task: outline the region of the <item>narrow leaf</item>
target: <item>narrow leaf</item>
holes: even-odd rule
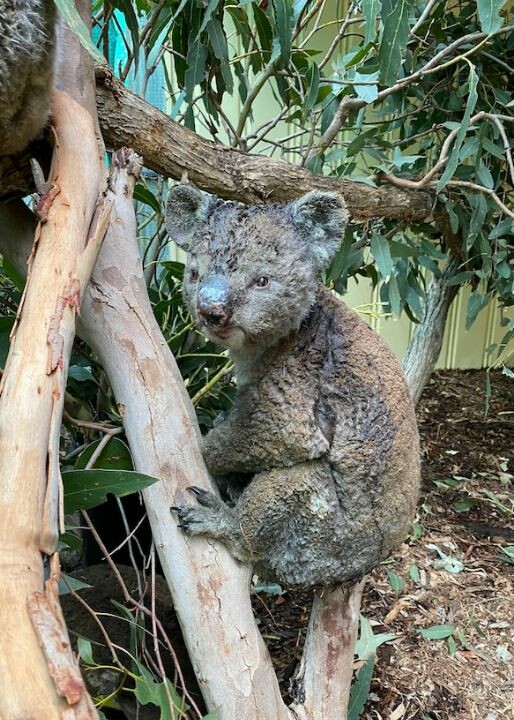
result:
[[[387,86],[391,85],[398,78],[401,67],[402,55],[406,45],[409,34],[409,22],[408,24],[410,6],[408,0],[395,0],[392,7],[392,12],[383,18],[384,28],[379,53],[380,79],[381,83]]]
[[[420,630],[420,633],[424,638],[433,640],[444,639],[448,637],[454,633],[455,629],[453,626],[445,625],[436,625],[429,628],[423,629]]]
[[[320,76],[318,65],[314,63],[309,66],[305,77],[308,90],[305,101],[304,110],[305,115],[307,115],[316,102],[318,95]]]
[[[185,97],[186,101],[190,103],[193,98],[193,94],[195,87],[204,79],[205,67],[208,54],[207,47],[198,40],[194,40],[189,46],[186,58],[187,68],[185,74],[185,87],[186,93]]]
[[[481,28],[483,32],[488,33],[496,32],[503,25],[503,19],[499,14],[502,7],[506,4],[506,0],[477,0],[477,7]]]
[[[375,661],[375,655],[370,655],[364,666],[358,672],[357,677],[353,684],[351,689],[347,716],[348,720],[358,720],[360,717],[366,703],[370,688]]]
[[[203,18],[198,34],[197,39],[204,30],[211,19],[212,14],[215,12],[221,0],[209,0],[209,2],[206,9],[205,9]]]
[[[276,28],[278,35],[280,46],[280,54],[282,65],[287,66],[291,56],[291,27],[292,9],[290,0],[273,0],[274,11]]]
[[[468,81],[468,97],[465,112],[456,137],[454,143],[452,150],[444,171],[436,187],[436,192],[440,193],[444,188],[453,175],[459,163],[459,153],[466,133],[469,127],[470,119],[476,105],[478,97],[477,90],[478,78],[474,65],[470,63],[470,71]]]
[[[385,280],[389,279],[393,268],[393,264],[389,247],[386,239],[379,235],[374,233],[371,240],[371,250],[381,276]]]
[[[362,11],[365,22],[366,33],[364,42],[364,46],[376,39],[377,33],[376,21],[379,13],[381,5],[380,0],[362,0]]]
[[[89,32],[85,24],[75,8],[75,3],[71,0],[55,0],[56,5],[69,27],[77,36],[80,42],[90,55],[103,64],[107,62],[102,54],[95,46],[90,37]]]

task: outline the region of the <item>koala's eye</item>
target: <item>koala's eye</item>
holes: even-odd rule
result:
[[[191,282],[196,282],[198,279],[198,271],[195,269],[191,269],[189,273],[189,278]]]
[[[269,278],[265,276],[263,276],[254,281],[253,286],[257,288],[264,288],[268,286],[269,284]]]

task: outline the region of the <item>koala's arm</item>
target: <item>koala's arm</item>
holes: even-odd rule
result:
[[[214,427],[202,440],[202,453],[209,469],[213,474],[224,475],[230,473],[255,473],[272,467],[291,466],[304,461],[320,457],[328,451],[328,443],[307,410],[295,399],[284,398],[282,402],[271,402],[266,398],[257,399],[252,391],[243,391],[239,394],[233,409],[224,422]]]

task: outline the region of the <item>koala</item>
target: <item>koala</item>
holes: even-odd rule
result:
[[[54,0],[0,0],[0,156],[8,155],[23,150],[46,125],[50,109],[53,72],[56,14]]]
[[[202,451],[206,464],[215,477],[228,478],[235,473],[249,478],[233,508],[216,494],[191,486],[192,503],[173,507],[182,528],[191,535],[201,535],[222,541],[236,559],[253,565],[256,574],[291,588],[354,583],[382,561],[405,537],[416,506],[420,478],[419,441],[413,404],[398,362],[381,338],[352,310],[318,281],[318,276],[329,264],[339,247],[348,215],[342,199],[333,193],[314,191],[289,204],[249,206],[212,197],[189,185],[179,185],[170,192],[165,210],[168,235],[188,253],[184,281],[184,299],[197,323],[208,338],[228,348],[233,359],[238,388],[234,408],[203,438]]]

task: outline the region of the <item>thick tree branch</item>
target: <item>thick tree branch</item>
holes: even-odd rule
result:
[[[247,154],[206,140],[175,122],[103,72],[97,75],[97,99],[100,122],[106,144],[113,150],[126,145],[133,147],[143,158],[146,166],[165,176],[180,180],[183,172],[187,171],[189,180],[205,190],[227,198],[249,203],[276,202],[288,201],[312,189],[327,189],[343,194],[352,216],[358,220],[384,216],[409,222],[431,219],[436,197],[432,191],[408,191],[392,187],[373,188],[364,184],[317,175],[299,167],[262,156]]]

